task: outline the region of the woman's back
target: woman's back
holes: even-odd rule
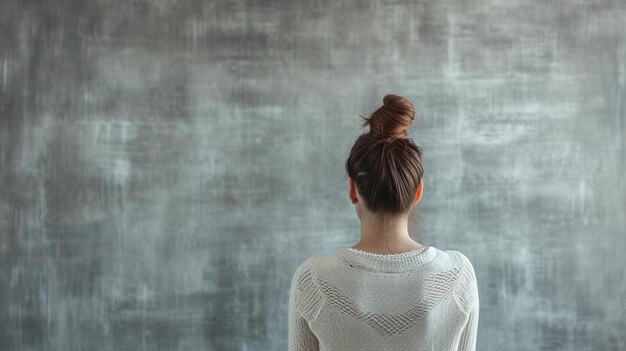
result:
[[[479,310],[479,298],[475,273],[472,265],[466,256],[458,251],[437,249],[431,245],[400,254],[381,255],[348,248],[339,250],[330,255],[310,257],[299,266],[293,276],[289,304],[289,350],[325,350],[329,351],[370,350],[475,350]]]

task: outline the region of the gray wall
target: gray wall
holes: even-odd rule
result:
[[[359,223],[346,194],[343,163],[359,129],[360,117],[380,106],[384,93],[398,93],[413,99],[419,116],[409,133],[425,151],[425,194],[411,228],[419,243],[463,251],[475,264],[481,298],[479,350],[626,350],[625,218],[626,4],[622,1],[282,1],[41,1],[1,0],[0,15],[0,350],[286,350],[288,288],[294,268],[308,256],[328,253],[358,242]]]

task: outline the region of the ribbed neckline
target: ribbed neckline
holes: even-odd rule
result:
[[[381,272],[406,272],[414,269],[424,264],[433,260],[437,254],[436,248],[432,246],[427,246],[402,253],[394,254],[377,254],[363,251],[358,249],[351,248],[346,248],[339,250],[336,254],[337,258],[346,262],[353,266],[370,271]]]

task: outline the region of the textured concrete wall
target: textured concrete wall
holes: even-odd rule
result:
[[[420,243],[463,251],[474,262],[481,296],[479,350],[625,350],[626,155],[624,146],[626,107],[626,4],[622,1],[202,1],[39,1],[1,0],[0,5],[0,350],[277,350],[286,349],[288,288],[293,270],[305,258],[357,243],[360,226],[346,194],[343,164],[361,121],[358,115],[374,111],[388,91],[412,98],[419,113],[410,135],[425,149],[425,193],[411,230]]]

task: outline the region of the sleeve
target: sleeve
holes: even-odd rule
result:
[[[461,336],[459,342],[459,351],[475,351],[476,349],[477,334],[479,314],[479,307],[477,302],[469,312],[467,322],[462,331]]]
[[[309,323],[316,315],[321,305],[322,299],[322,295],[314,278],[313,265],[314,261],[313,256],[303,262],[296,270],[292,277],[289,300],[289,309],[288,351],[319,351],[319,342],[316,336],[311,329]]]
[[[479,306],[480,308],[477,280],[473,266],[467,257],[463,254],[459,252],[460,263],[461,263],[458,283],[455,292],[458,304],[460,308],[467,317],[467,320],[461,332],[458,349],[460,351],[476,351],[477,336],[479,317]]]

